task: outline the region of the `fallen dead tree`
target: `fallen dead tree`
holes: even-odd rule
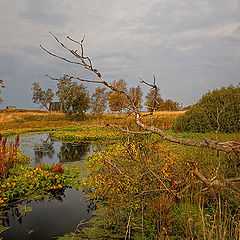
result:
[[[79,65],[91,72],[92,72],[97,76],[98,80],[83,79],[79,77],[73,76],[65,75],[66,77],[84,82],[95,84],[101,84],[109,89],[125,96],[128,101],[128,103],[126,107],[127,111],[127,116],[134,115],[135,122],[137,126],[139,126],[142,131],[138,132],[133,131],[126,126],[125,125],[126,129],[120,128],[119,126],[109,125],[109,124],[103,127],[107,127],[109,126],[118,128],[124,132],[130,133],[143,134],[156,134],[161,138],[167,141],[187,146],[208,148],[213,150],[220,151],[228,153],[232,153],[236,155],[239,160],[240,158],[240,143],[233,141],[221,142],[209,139],[206,139],[202,141],[178,137],[169,135],[161,129],[152,125],[153,124],[147,125],[142,121],[144,117],[150,116],[153,117],[153,114],[156,109],[156,101],[153,102],[152,106],[148,106],[150,112],[146,114],[140,112],[139,108],[134,101],[126,91],[120,90],[107,81],[103,79],[102,75],[99,70],[94,67],[91,58],[85,56],[84,51],[83,42],[84,44],[84,37],[81,41],[77,41],[68,36],[67,39],[71,42],[76,44],[80,50],[79,52],[70,48],[56,37],[53,33],[50,32],[58,44],[68,52],[72,56],[77,60],[72,60],[69,58],[64,57],[51,52],[41,45],[40,46],[45,52],[54,57],[60,59],[64,61],[72,64]],[[193,169],[192,171],[195,176],[199,180],[204,184],[209,187],[222,187],[239,182],[240,178],[224,179],[218,180],[218,167],[215,174],[213,178],[209,179],[205,177],[199,172],[197,168]],[[144,84],[150,88],[154,89],[157,96],[157,87],[155,82],[155,78],[153,75],[153,83],[150,83],[140,78],[140,82]],[[58,78],[49,77],[54,80],[58,80]]]

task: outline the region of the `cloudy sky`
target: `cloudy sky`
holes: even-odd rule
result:
[[[67,40],[66,35],[80,41],[85,34],[85,52],[92,60],[94,65],[102,74],[106,81],[125,79],[129,87],[139,85],[139,76],[147,81],[152,81],[152,75],[156,76],[157,83],[160,87],[162,97],[172,99],[186,105],[193,104],[205,93],[210,90],[231,84],[235,85],[240,82],[239,74],[240,52],[240,0],[108,0],[8,0],[10,1],[0,0],[0,79],[4,80],[6,88],[2,90],[1,96],[4,100],[0,108],[4,108],[9,105],[14,105],[20,108],[35,109],[39,107],[32,103],[32,92],[31,87],[33,82],[38,82],[43,89],[52,88],[56,91],[56,82],[48,79],[45,74],[57,77],[67,74],[90,79],[94,79],[93,75],[77,65],[72,65],[50,56],[39,47],[40,43],[48,49],[62,56],[67,57],[67,53],[58,45],[49,33],[51,31],[58,36],[60,40],[74,49],[79,49]],[[87,85],[89,91],[93,91],[95,86]],[[144,85],[143,89],[146,94],[148,90]]]

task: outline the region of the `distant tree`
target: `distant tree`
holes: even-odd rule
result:
[[[128,92],[129,97],[131,98],[134,103],[135,106],[139,109],[143,108],[142,107],[142,98],[143,94],[141,89],[139,85],[138,87],[134,88],[135,87],[130,88]]]
[[[128,101],[125,95],[115,91],[111,90],[109,93],[109,98],[108,98],[110,110],[114,112],[118,112],[116,111],[122,112],[123,109],[128,105]],[[116,80],[111,84],[119,91],[121,91],[127,93],[127,87],[126,89],[127,84],[123,79],[116,81]]]
[[[71,115],[80,118],[82,118],[87,110],[90,108],[90,99],[89,94],[86,88],[83,84],[79,84],[75,82],[72,81],[72,79],[65,75],[64,77],[59,79],[57,84],[58,90],[56,94],[59,98],[60,101],[63,105],[63,110],[66,115],[71,116]]]
[[[91,98],[91,105],[92,113],[98,115],[99,115],[103,114],[107,107],[107,97],[106,88],[104,87],[105,88],[98,87],[92,95]]]
[[[0,80],[0,86],[1,88],[5,88],[3,81],[4,80]],[[4,101],[3,100],[0,96],[0,103]],[[1,95],[1,90],[0,93]]]
[[[181,108],[179,103],[175,101],[170,100],[172,99],[168,99],[164,101],[162,105],[161,110],[172,111],[179,111]]]
[[[164,101],[163,100],[160,95],[160,89],[158,88],[154,89],[151,89],[148,93],[145,98],[146,98],[145,106],[147,107],[148,111],[154,111],[159,110],[162,106]]]
[[[52,90],[53,89],[48,88],[46,91],[42,90],[39,84],[39,83],[34,82],[32,85],[33,85],[32,89],[33,91],[33,95],[32,99],[35,104],[40,104],[41,109],[42,108],[45,107],[49,112],[49,107],[50,101],[51,103],[54,96],[54,94]]]
[[[186,111],[191,109],[192,107],[192,105],[189,105],[184,107],[183,106],[182,110]]]

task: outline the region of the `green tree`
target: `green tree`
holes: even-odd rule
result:
[[[164,101],[162,105],[161,110],[172,111],[179,111],[181,108],[179,103],[175,101],[170,100],[172,99],[168,99]]]
[[[216,89],[211,92],[206,93],[202,98],[183,115],[177,118],[175,126],[176,130],[181,131],[201,132],[216,131],[217,129],[222,132],[228,132],[226,133],[236,132],[240,131],[240,85],[235,87],[231,85],[228,87],[224,87],[220,89]]]
[[[46,91],[42,90],[39,84],[39,83],[34,82],[32,85],[33,85],[32,89],[33,91],[33,95],[32,99],[35,104],[40,104],[41,109],[42,108],[45,107],[48,111],[49,109],[49,105],[52,100],[54,96],[52,89],[48,88]]]
[[[63,110],[66,115],[70,116],[74,116],[80,118],[84,117],[85,112],[90,108],[90,99],[89,94],[87,90],[83,85],[84,84],[79,84],[75,82],[73,82],[71,78],[67,76],[63,76],[65,77],[59,79],[57,84],[58,90],[56,94],[59,98],[60,101],[63,105]]]
[[[99,115],[103,114],[107,107],[107,97],[106,88],[104,87],[105,88],[98,87],[92,95],[91,98],[91,105],[92,113],[95,115]]]

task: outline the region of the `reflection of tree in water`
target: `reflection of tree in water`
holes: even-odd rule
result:
[[[0,224],[4,227],[11,227],[11,226],[15,220],[16,221],[21,225],[22,225],[24,221],[24,217],[31,213],[32,212],[32,208],[30,206],[26,205],[22,205],[12,204],[9,208],[1,212],[0,213]],[[32,201],[40,203],[44,203],[45,202],[47,203],[53,200],[57,200],[57,202],[63,202],[66,198],[66,197],[63,190],[62,192],[57,193],[47,200],[43,199],[31,200],[27,201],[26,204],[33,202]],[[88,204],[86,207],[86,209],[89,215],[92,211],[96,210],[96,204],[92,201],[94,200],[84,200],[88,202]],[[2,239],[1,236],[0,239]]]
[[[25,216],[32,211],[32,208],[27,205],[18,205],[12,204],[7,210],[3,211],[2,212],[0,216],[0,224],[5,227],[11,227],[11,222],[15,220],[16,219],[21,226],[23,222],[23,217]],[[63,202],[65,198],[65,196],[64,191],[57,193],[47,200],[47,202],[48,202],[52,200],[56,200],[59,202]],[[44,199],[38,199],[33,201],[37,202],[43,202],[46,200]],[[32,202],[31,201],[31,200],[27,202],[28,203]]]
[[[43,158],[47,156],[50,159],[52,159],[55,153],[54,146],[54,142],[51,137],[52,135],[53,134],[49,133],[47,139],[37,146],[38,147],[33,148],[34,152],[35,158],[36,163],[43,163]]]
[[[91,143],[87,142],[81,142],[77,144],[67,143],[62,143],[62,145],[58,154],[59,162],[63,162],[61,163],[67,162],[71,162],[78,161],[84,158],[89,151],[90,151]]]

